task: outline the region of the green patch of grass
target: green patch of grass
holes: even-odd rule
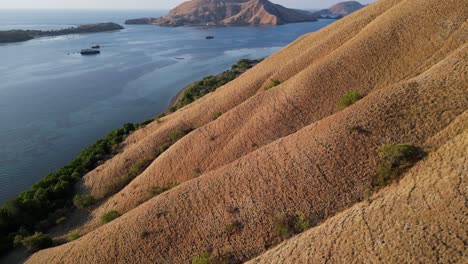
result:
[[[414,165],[418,161],[423,158],[424,152],[419,148],[411,144],[387,144],[379,148],[378,152],[379,162],[377,170],[377,176],[374,185],[380,187],[387,185],[392,182],[400,176],[405,171]]]
[[[213,264],[211,254],[207,252],[206,252],[202,254],[193,258],[192,260],[192,264]]]
[[[67,219],[67,217],[61,217],[57,219],[56,222],[57,225],[60,225],[65,223]]]
[[[69,234],[68,233],[68,237],[69,241],[72,241],[77,239],[81,236],[76,232],[73,232]]]
[[[178,183],[171,183],[164,186],[156,186],[152,188],[151,188],[150,192],[152,196],[156,196],[161,194],[172,189],[173,188],[177,187],[180,184]]]
[[[217,118],[221,117],[222,113],[220,112],[215,112],[212,114],[213,120],[219,119]]]
[[[278,242],[286,239],[296,234],[303,232],[311,227],[311,222],[305,217],[303,213],[299,212],[291,215],[287,214],[278,214],[274,221],[274,234]]]
[[[89,194],[79,194],[74,196],[73,202],[75,206],[81,209],[83,209],[90,206],[94,204],[95,200],[93,196]]]
[[[48,235],[40,232],[36,232],[35,234],[28,237],[24,238],[21,242],[26,249],[30,252],[35,252],[39,250],[47,248],[53,246],[53,242],[52,238]]]
[[[363,96],[357,92],[353,91],[351,91],[346,93],[345,93],[342,98],[339,99],[337,103],[337,107],[340,109],[343,109],[352,105],[363,98]]]
[[[272,80],[274,79],[270,80],[270,84],[263,89],[266,91],[267,91],[277,86],[279,86],[282,82],[278,80]]]
[[[118,211],[114,210],[112,210],[107,212],[102,215],[101,215],[100,219],[102,223],[108,223],[112,221],[121,216],[121,215]]]
[[[179,130],[174,130],[173,132],[172,130],[170,137],[172,144],[176,143],[176,142],[184,137],[187,133],[185,131]]]

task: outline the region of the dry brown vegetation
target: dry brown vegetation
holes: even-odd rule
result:
[[[317,32],[306,35],[262,62],[238,78],[195,102],[135,132],[127,138],[120,153],[84,177],[79,189],[98,198],[104,192],[107,183],[123,175],[140,160],[152,160],[151,164],[117,193],[109,196],[93,208],[89,220],[75,228],[82,237],[59,247],[39,251],[29,259],[28,263],[189,263],[199,255],[241,263],[266,253],[254,262],[270,263],[345,262],[354,258],[367,262],[404,262],[416,259],[445,263],[460,261],[465,253],[464,244],[467,240],[464,201],[467,197],[463,175],[466,170],[468,87],[467,5],[457,0],[381,0]],[[427,152],[428,156],[411,168],[404,167],[400,181],[392,183],[366,201],[360,203],[372,187],[379,170],[379,149],[386,144],[404,144],[411,144]],[[346,109],[337,109],[337,101],[350,90],[366,96]],[[173,131],[190,131],[161,154],[158,149],[174,135]],[[115,210],[123,215],[104,226],[99,217],[111,210]],[[181,184],[148,200],[154,186],[169,186],[173,183]],[[265,253],[281,241],[310,227],[308,231]],[[276,88],[265,91],[272,80],[282,80]],[[224,113],[213,121],[213,112]]]

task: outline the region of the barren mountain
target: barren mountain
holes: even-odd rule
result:
[[[274,4],[267,0],[192,0],[183,3],[170,11],[168,15],[164,17],[155,19],[151,18],[127,20],[125,24],[155,24],[167,26],[200,25],[277,25],[289,23],[313,21],[317,19],[318,15],[303,11],[286,8],[280,5]]]
[[[319,14],[324,17],[339,17],[348,15],[364,7],[365,6],[356,1],[348,1],[346,2],[342,2],[334,5],[328,9],[320,10]]]
[[[305,35],[214,92],[136,131],[125,140],[120,153],[86,175],[80,182],[79,192],[93,195],[98,201],[84,218],[82,212],[70,217],[70,223],[78,223],[61,233],[76,232],[82,237],[57,247],[36,252],[27,263],[189,263],[194,260],[265,263],[348,263],[352,260],[371,263],[400,263],[413,261],[447,263],[461,262],[466,255],[467,227],[466,189],[468,106],[468,6],[460,0],[379,0],[315,33]],[[382,180],[382,150],[393,146],[411,146],[418,150],[418,161],[413,159],[411,165],[391,163],[389,171],[401,171],[392,181]],[[101,216],[113,210],[123,215],[109,223],[103,223]],[[134,175],[129,184],[116,189],[114,184],[124,175]],[[142,160],[150,164],[144,171],[135,175],[130,173]],[[172,15],[184,14],[191,6],[187,5]],[[221,10],[235,10],[225,7],[239,1],[226,1]],[[254,1],[242,1],[245,6]]]

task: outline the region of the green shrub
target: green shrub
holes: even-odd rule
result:
[[[53,242],[52,238],[48,235],[40,232],[36,232],[34,235],[24,238],[21,242],[26,248],[29,252],[33,252],[53,246]]]
[[[88,194],[79,194],[74,196],[73,202],[75,206],[81,209],[83,209],[92,205],[95,201],[94,197],[92,195]]]
[[[146,238],[150,235],[150,232],[146,230],[143,230],[140,234],[140,238],[143,238],[141,239]]]
[[[343,97],[338,100],[337,104],[338,108],[343,109],[352,105],[363,98],[363,96],[357,92],[354,91],[350,91],[350,92],[345,93]]]
[[[165,143],[160,146],[159,147],[159,154],[161,154],[167,150],[171,145],[172,144],[166,143]]]
[[[68,237],[69,241],[72,241],[77,239],[81,236],[76,232],[73,232],[69,234],[68,233]]]
[[[61,217],[57,219],[56,222],[57,225],[60,225],[66,222],[67,218],[68,217]]]
[[[108,223],[112,221],[121,216],[121,215],[118,211],[114,210],[112,210],[108,212],[103,214],[100,218],[102,223]]]
[[[201,169],[199,168],[194,168],[192,171],[193,174],[198,176],[199,175],[201,174]]]
[[[398,177],[405,171],[411,167],[424,156],[424,152],[419,148],[411,144],[387,144],[378,149],[378,154],[379,160],[377,176],[375,184],[380,187],[384,186],[390,183]]]
[[[171,136],[170,136],[172,144],[174,144],[175,143],[186,135],[186,132],[180,130],[176,130],[171,132]]]
[[[137,128],[141,128],[146,126],[156,120],[153,119],[147,119],[142,122],[136,125]]]
[[[212,263],[211,258],[212,260],[211,254],[207,252],[204,253],[192,259],[192,264],[208,264]]]
[[[310,221],[307,219],[306,218],[303,213],[299,212],[297,212],[295,216],[294,223],[294,230],[299,233],[310,228]]]
[[[265,91],[269,90],[281,84],[282,82],[278,80],[270,80],[270,84],[264,88]]]
[[[220,112],[213,112],[212,116],[213,118],[213,120],[215,120],[219,118],[220,116],[221,118],[222,113]]]
[[[242,230],[243,226],[241,222],[237,220],[235,220],[230,224],[226,225],[225,229],[228,235],[231,235],[241,230]]]
[[[174,188],[180,184],[177,183],[171,183],[164,186],[156,186],[152,188],[151,188],[150,192],[152,196],[156,196],[165,192],[173,188]]]
[[[290,237],[295,234],[300,233],[310,228],[311,224],[309,220],[305,217],[303,213],[299,212],[293,215],[285,214],[280,214],[275,218],[274,223],[274,234],[278,241],[277,242],[281,241]]]

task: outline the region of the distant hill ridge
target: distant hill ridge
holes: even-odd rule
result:
[[[56,36],[74,34],[94,33],[103,32],[114,31],[124,29],[123,27],[115,23],[109,23],[87,24],[69,28],[57,30],[14,30],[0,31],[0,43],[9,43],[20,42],[30,40],[39,37]]]
[[[278,25],[290,23],[316,21],[320,15],[300,10],[290,9],[266,0],[224,0],[220,1],[214,0],[191,0],[183,3],[170,11],[167,16],[159,18],[146,18],[127,20],[125,24],[155,24],[165,26],[207,25]]]
[[[319,11],[320,16],[325,17],[342,17],[350,14],[366,6],[364,5],[363,5],[356,1],[348,1],[344,2],[338,3],[327,9],[326,9]]]

